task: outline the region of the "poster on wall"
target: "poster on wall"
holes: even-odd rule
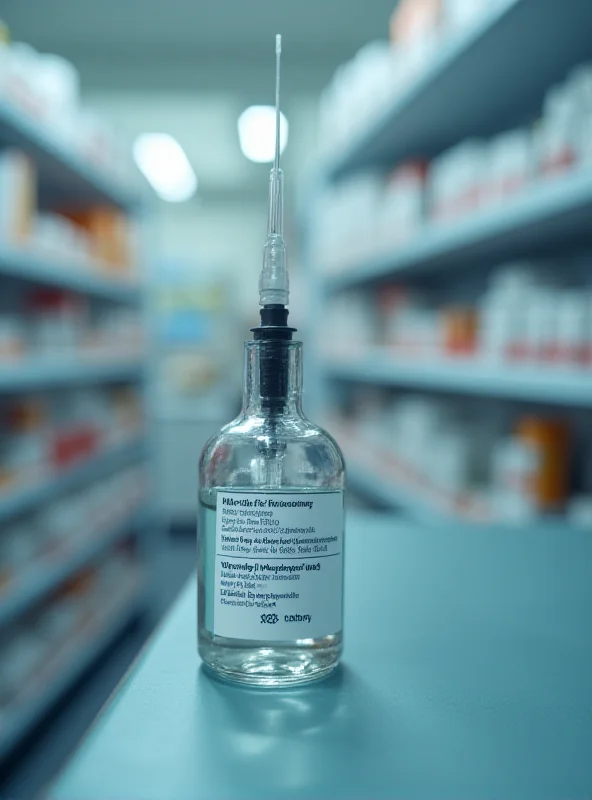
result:
[[[212,405],[218,409],[220,401],[227,405],[229,396],[234,397],[239,391],[235,361],[236,342],[233,337],[235,322],[227,280],[223,271],[200,268],[199,264],[167,264],[161,268],[155,291],[154,305],[156,320],[155,328],[159,349],[159,385],[167,403],[178,406],[188,401],[200,400],[202,405]]]

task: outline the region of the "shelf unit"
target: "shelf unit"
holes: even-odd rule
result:
[[[67,691],[118,637],[143,608],[142,578],[137,577],[103,613],[103,617],[99,624],[84,633],[64,652],[59,653],[53,666],[53,678],[39,691],[26,699],[24,703],[11,712],[6,712],[1,721],[0,752],[0,759],[4,759],[26,734],[39,722],[61,696]]]
[[[398,509],[425,525],[436,526],[445,522],[461,524],[490,520],[487,511],[479,502],[467,500],[462,505],[413,475],[413,471],[384,453],[378,452],[341,424],[329,422],[328,428],[337,438],[344,451],[347,465],[347,479],[348,485],[374,500],[382,506]]]
[[[347,485],[372,499],[381,506],[391,509],[396,509],[425,526],[436,528],[454,523],[455,527],[464,526],[474,529],[476,523],[483,525],[489,530],[505,530],[516,522],[507,522],[497,519],[486,498],[476,495],[453,498],[414,475],[414,470],[397,461],[387,453],[378,453],[358,436],[341,424],[329,421],[328,428],[337,438],[344,451],[347,464]],[[583,533],[577,525],[569,524],[559,515],[549,514],[538,518],[529,526],[541,531],[553,531],[575,535]]]
[[[147,444],[142,438],[110,447],[86,460],[76,463],[59,473],[32,485],[0,494],[0,523],[25,512],[30,508],[42,505],[56,497],[102,478],[137,461],[145,459],[149,451]]]
[[[49,558],[31,568],[17,585],[0,596],[0,625],[6,625],[43,598],[86,565],[93,562],[113,545],[142,530],[148,522],[144,514],[133,514],[109,530],[89,538],[82,547],[70,554],[66,560],[55,564]]]
[[[136,380],[142,377],[146,367],[144,362],[138,358],[128,360],[119,358],[111,360],[90,353],[87,360],[82,360],[83,357],[59,359],[24,359],[10,367],[6,366],[0,368],[0,392],[10,393],[47,388],[73,387],[86,384],[118,382],[124,380]]]
[[[592,244],[592,228],[589,223],[592,213],[592,168],[582,171],[575,171],[560,178],[537,182],[528,192],[498,207],[480,210],[460,221],[449,226],[429,224],[407,243],[334,274],[328,274],[324,280],[324,291],[334,292],[391,277],[414,276],[449,270],[465,265],[479,264],[488,265],[528,255],[547,254],[551,248],[559,248],[567,243]]]
[[[513,399],[588,408],[592,406],[592,369],[579,369],[540,367],[529,365],[501,366],[478,361],[470,358],[435,361],[403,359],[380,353],[370,353],[362,358],[327,360],[325,368],[327,376],[336,380],[396,387],[408,387],[432,391]]]
[[[149,571],[145,561],[152,559],[157,546],[154,532],[160,528],[154,506],[152,488],[145,502],[125,519],[100,536],[80,542],[80,548],[33,565],[0,596],[0,630],[9,632],[13,623],[82,568],[96,561],[116,543],[134,536],[137,543],[138,562],[125,586],[77,638],[64,644],[50,664],[51,677],[30,696],[18,698],[18,706],[0,710],[0,760],[6,757],[18,742],[105,649],[137,614],[146,607],[143,573]],[[0,148],[13,147],[25,152],[36,162],[40,207],[111,205],[140,218],[144,212],[145,201],[140,181],[125,184],[101,164],[90,160],[54,131],[44,130],[41,122],[0,96]],[[85,296],[96,302],[137,307],[148,331],[146,292],[139,278],[119,276],[103,265],[25,248],[0,240],[0,285],[11,287],[16,283],[67,290]],[[146,351],[133,355],[116,350],[56,358],[30,358],[0,363],[0,395],[73,388],[86,385],[128,381],[138,385],[148,415],[150,365]],[[145,463],[150,474],[152,450],[148,435],[139,432],[137,437],[109,445],[92,456],[28,486],[5,487],[0,495],[0,535],[13,519],[135,463]]]
[[[450,522],[455,516],[446,509],[436,510],[416,488],[408,485],[403,480],[393,481],[391,477],[381,473],[378,469],[370,467],[368,463],[356,457],[354,450],[346,447],[347,469],[347,477],[348,485],[368,496],[380,504],[390,508],[399,508],[408,515],[427,525],[432,526],[440,524],[444,521]]]
[[[465,139],[492,136],[537,118],[547,89],[566,78],[571,69],[592,58],[592,46],[587,32],[592,24],[592,4],[572,4],[568,12],[552,0],[499,0],[475,24],[452,36],[428,55],[407,83],[394,90],[390,103],[366,122],[358,134],[316,167],[319,177],[310,188],[313,194],[363,169],[387,171],[409,157],[433,157]],[[305,258],[313,291],[310,301],[312,325],[324,317],[327,300],[336,293],[361,289],[392,278],[399,282],[432,276],[439,287],[444,277],[461,281],[467,270],[488,269],[506,261],[577,254],[592,249],[592,168],[588,165],[555,178],[539,179],[528,191],[501,205],[481,209],[450,225],[428,223],[407,241],[356,260],[344,261],[339,271],[317,262],[309,243],[306,213],[301,225]],[[509,366],[464,360],[406,360],[382,350],[313,359],[308,381],[318,413],[328,415],[331,392],[345,382],[478,397],[495,398],[562,407],[562,412],[575,414],[592,407],[592,370],[525,366]],[[381,504],[400,509],[426,523],[442,517],[440,506],[435,514],[430,501],[401,475],[385,469],[366,452],[369,445],[350,439],[345,432],[344,440],[350,483]],[[305,203],[308,215],[315,212],[314,196]]]
[[[141,288],[137,283],[115,277],[107,277],[105,273],[100,272],[97,265],[90,264],[62,263],[53,256],[46,256],[26,249],[0,244],[0,274],[4,277],[84,294],[95,298],[128,305],[139,305],[142,300]]]
[[[385,167],[415,155],[434,156],[467,137],[489,136],[539,112],[544,93],[553,84],[562,79],[572,66],[590,57],[589,31],[592,27],[592,7],[586,3],[573,3],[568,10],[553,0],[499,0],[483,18],[443,43],[427,60],[407,85],[403,86],[390,103],[351,143],[324,165],[323,171],[329,180],[336,180],[351,172],[368,167]]]
[[[54,134],[43,129],[42,122],[25,113],[4,98],[0,98],[0,147],[15,147],[28,153],[34,160],[39,173],[42,195],[58,200],[63,199],[74,201],[77,205],[95,203],[107,203],[126,210],[133,210],[141,204],[140,193],[134,188],[121,185],[118,181],[107,176],[103,165],[95,165],[81,154],[71,150],[69,145]]]

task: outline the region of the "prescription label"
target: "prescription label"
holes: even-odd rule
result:
[[[216,635],[247,640],[290,641],[297,639],[320,638],[342,630],[344,494],[340,491],[296,493],[235,492],[221,491],[217,493],[213,631]]]

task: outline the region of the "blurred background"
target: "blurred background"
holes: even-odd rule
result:
[[[243,341],[258,318],[257,283],[266,228],[269,163],[273,156],[274,34],[282,32],[282,163],[287,178],[286,229],[292,284],[291,318],[305,344],[305,411],[335,435],[347,455],[350,507],[370,508],[416,526],[470,526],[559,527],[568,537],[592,531],[592,27],[592,5],[586,0],[374,0],[346,10],[337,0],[270,3],[110,0],[4,0],[0,14],[0,797],[33,797],[63,764],[194,567],[198,456],[205,440],[240,409]]]

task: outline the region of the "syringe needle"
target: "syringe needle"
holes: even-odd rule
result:
[[[281,126],[280,99],[280,71],[281,35],[277,34],[276,39],[276,89],[275,96],[276,110],[275,152],[274,161],[270,174],[269,195],[269,208],[267,237],[264,247],[262,272],[260,276],[259,287],[260,305],[264,307],[269,306],[287,306],[289,298],[289,279],[287,269],[287,260],[285,244],[283,238],[283,173],[279,166],[280,158],[280,134]]]
[[[277,33],[276,38],[276,90],[275,94],[276,112],[276,131],[275,154],[274,167],[277,171],[279,169],[280,147],[280,68],[281,46],[281,35]]]

